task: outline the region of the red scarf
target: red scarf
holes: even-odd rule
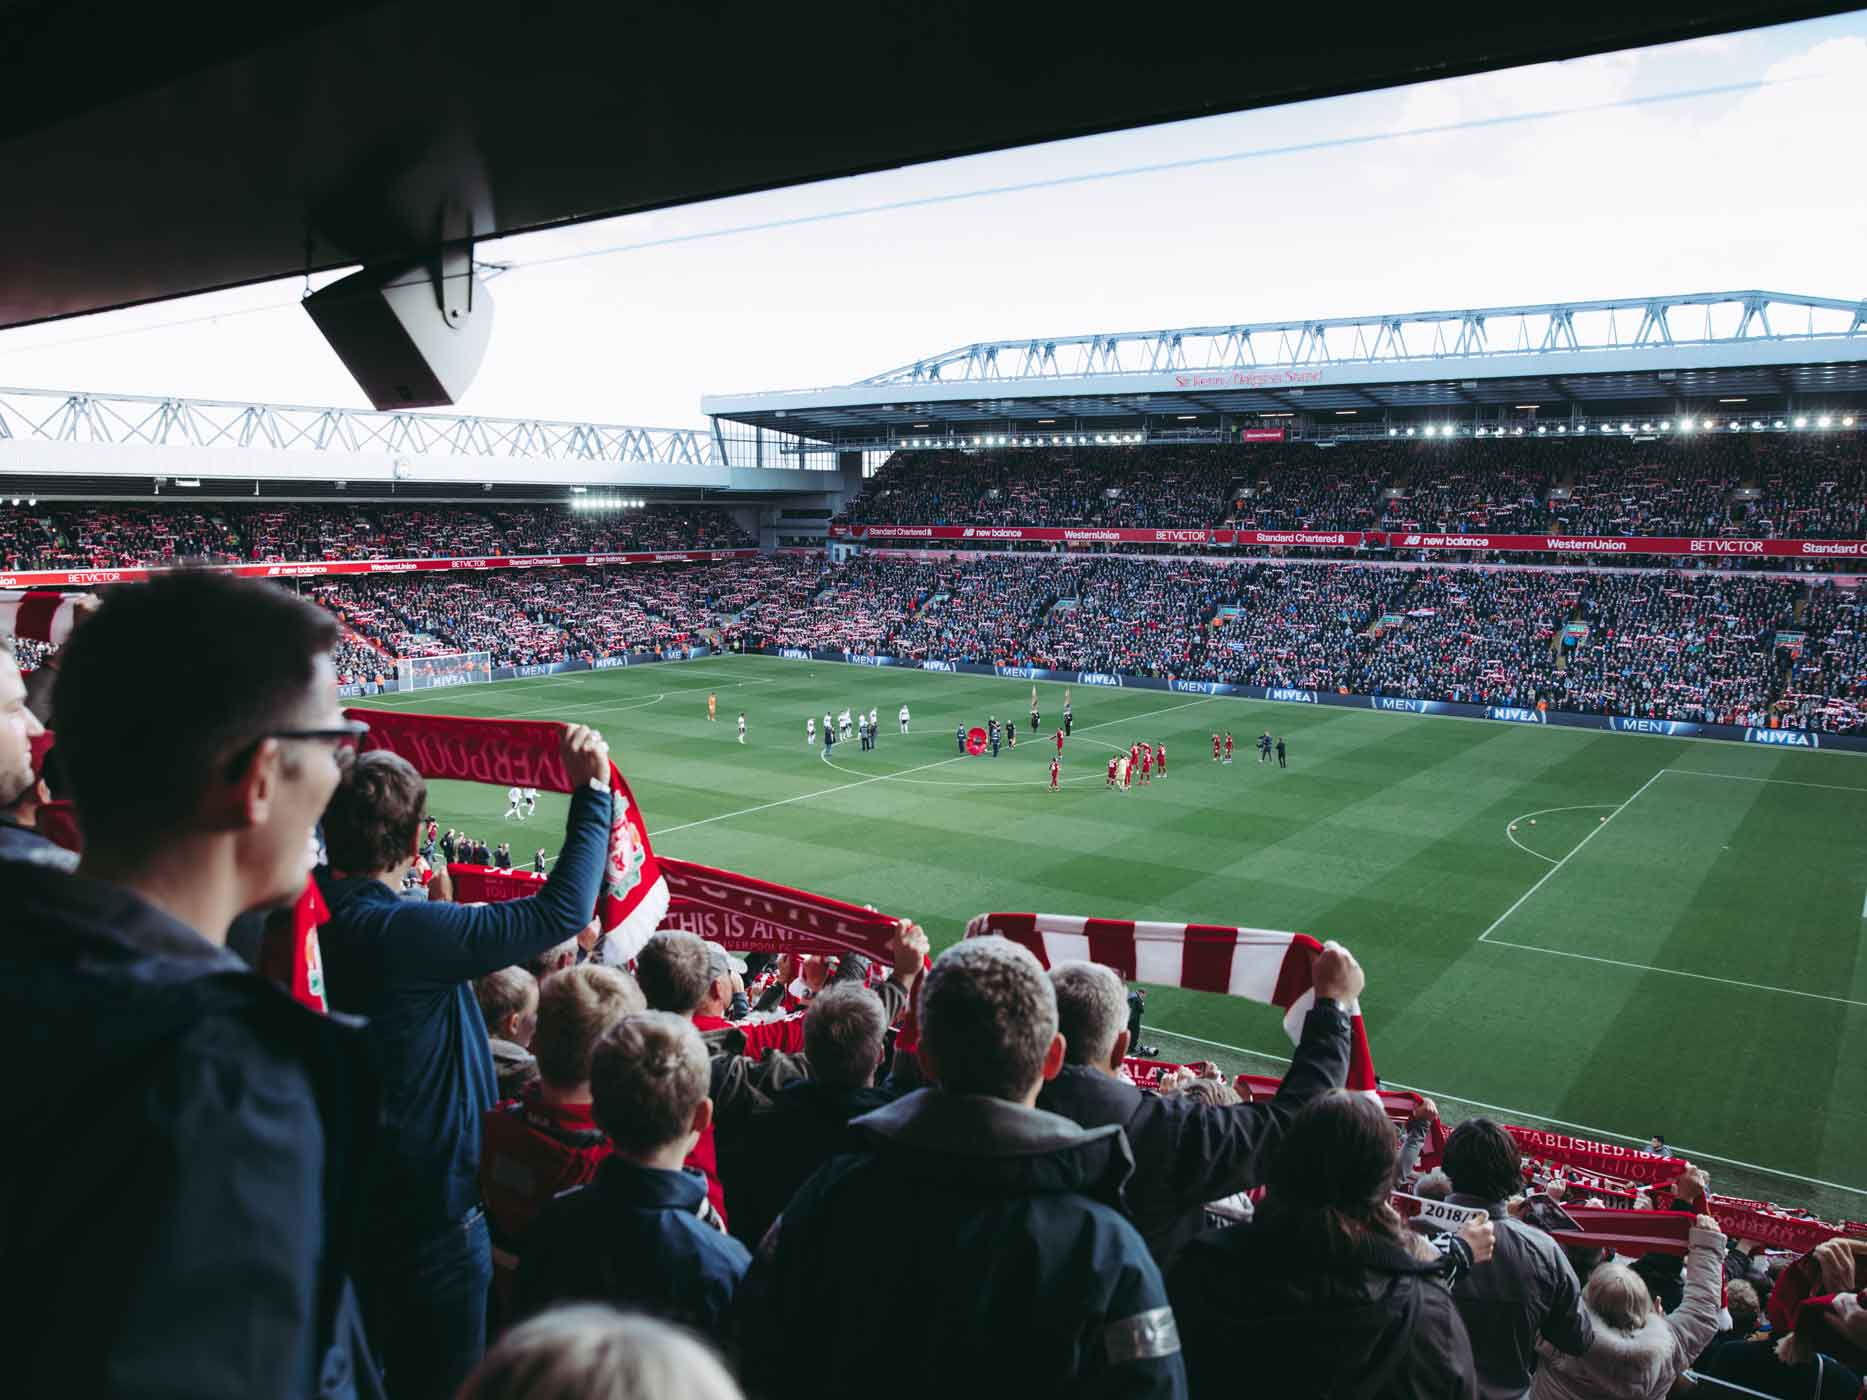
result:
[[[1027,913],[991,913],[978,916],[968,924],[967,937],[997,934],[1027,947],[1047,969],[1055,962],[1076,959],[1107,965],[1129,980],[1230,995],[1276,1006],[1285,1012],[1283,1023],[1294,1045],[1300,1041],[1304,1017],[1316,1000],[1310,974],[1322,944],[1305,934],[1263,929]],[[1344,1006],[1351,1019],[1350,1059],[1345,1087],[1362,1092],[1378,1088],[1359,1005]]]
[[[424,778],[467,781],[568,793],[572,786],[560,758],[560,743],[566,726],[552,722],[464,718],[358,708],[345,713],[372,726],[362,745],[366,750],[387,749],[409,761]],[[608,857],[594,912],[607,936],[614,961],[629,961],[653,933],[668,907],[669,889],[628,785],[612,762],[609,785],[614,800]]]
[[[689,931],[738,951],[822,954],[857,952],[873,959],[889,959],[897,920],[887,915],[827,897],[671,857],[656,857],[671,898],[659,927]],[[535,895],[544,878],[530,871],[498,869],[476,865],[450,865],[456,899],[463,903],[502,901]]]

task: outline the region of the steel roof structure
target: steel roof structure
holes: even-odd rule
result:
[[[1207,437],[1245,420],[1357,417],[1369,424],[1404,423],[1422,414],[1489,422],[1532,411],[1547,421],[1596,413],[1661,412],[1719,400],[1756,401],[1766,413],[1822,404],[1852,404],[1867,391],[1867,302],[1752,290],[1036,338],[972,344],[836,388],[707,397],[702,409],[717,420],[793,434],[851,451],[946,443],[956,435],[1124,429],[1150,441]]]

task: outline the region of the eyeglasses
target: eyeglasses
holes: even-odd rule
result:
[[[250,760],[260,744],[267,738],[325,743],[331,746],[332,760],[340,770],[347,770],[354,762],[362,737],[369,732],[369,724],[358,721],[346,721],[337,726],[317,728],[285,729],[265,731],[237,753],[230,764],[230,775],[237,774]]]

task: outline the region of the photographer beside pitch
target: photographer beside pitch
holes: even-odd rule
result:
[[[475,906],[410,901],[400,894],[404,875],[417,857],[427,784],[405,759],[383,750],[361,754],[343,777],[323,817],[332,873],[321,882],[332,917],[319,931],[332,1007],[368,1018],[366,1035],[383,1080],[386,1129],[364,1209],[369,1223],[358,1281],[372,1340],[397,1399],[452,1396],[482,1353],[492,1250],[478,1182],[482,1119],[497,1099],[495,1067],[472,979],[528,960],[577,936],[590,920],[605,865],[612,812],[609,753],[598,732],[572,724],[562,738],[561,755],[572,792],[564,844],[553,872],[535,897]]]
[[[1122,979],[1112,968],[1087,962],[1061,962],[1050,970],[1067,1057],[1059,1073],[1042,1086],[1036,1106],[1090,1128],[1113,1124],[1124,1128],[1136,1161],[1136,1173],[1127,1190],[1128,1210],[1163,1271],[1203,1226],[1205,1204],[1263,1183],[1270,1161],[1298,1111],[1313,1098],[1346,1082],[1350,1051],[1350,1018],[1342,1007],[1359,997],[1366,978],[1350,952],[1332,941],[1317,957],[1312,972],[1317,1001],[1305,1017],[1302,1036],[1276,1096],[1269,1104],[1211,1105],[1181,1096],[1166,1097],[1142,1091],[1119,1074],[1130,1045],[1128,994]]]

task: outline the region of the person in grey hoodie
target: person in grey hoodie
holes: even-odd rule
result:
[[[1710,1215],[1699,1215],[1689,1236],[1683,1304],[1670,1315],[1656,1309],[1645,1280],[1626,1265],[1610,1262],[1593,1271],[1583,1291],[1583,1301],[1593,1325],[1593,1343],[1579,1355],[1568,1355],[1542,1340],[1537,1343],[1539,1362],[1531,1400],[1661,1400],[1717,1331],[1725,1238]]]

